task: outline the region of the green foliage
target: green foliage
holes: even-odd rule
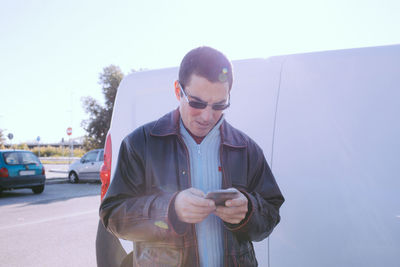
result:
[[[0,144],[2,147],[5,143],[5,139],[6,140],[4,136],[3,131],[4,130],[0,129]]]
[[[81,124],[87,133],[84,142],[84,149],[89,150],[104,147],[105,139],[110,125],[113,108],[114,103],[118,87],[124,75],[119,67],[114,65],[111,65],[103,69],[103,73],[100,73],[99,82],[102,86],[102,90],[105,98],[105,105],[104,107],[95,99],[89,96],[82,99],[85,112],[89,114],[89,119],[83,120]]]
[[[83,143],[83,148],[88,151],[94,149],[99,148],[103,148],[104,146],[104,144],[103,144],[98,140],[88,136],[86,136]],[[107,131],[106,131],[102,134],[107,134]],[[107,128],[103,128],[107,130],[109,129]]]
[[[70,156],[70,151],[69,147],[65,147],[63,148],[59,147],[47,146],[41,146],[40,149],[40,157],[66,157]],[[87,152],[83,149],[77,148],[73,148],[73,157],[81,157]],[[39,154],[39,149],[40,148],[36,147],[31,150],[34,154],[38,156]]]
[[[112,111],[117,91],[118,87],[124,76],[124,75],[121,70],[118,66],[111,65],[103,69],[103,73],[100,74],[100,80],[99,82],[102,86],[102,90],[105,97],[105,108]]]
[[[18,144],[16,147],[16,149],[27,150],[29,150],[29,148],[27,144],[25,143],[20,143],[22,144]]]

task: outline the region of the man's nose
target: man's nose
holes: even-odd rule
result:
[[[213,110],[211,106],[207,106],[206,108],[202,110],[201,117],[203,121],[207,121],[207,122],[211,120],[212,119],[214,110]]]

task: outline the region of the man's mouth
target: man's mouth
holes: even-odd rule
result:
[[[204,123],[197,121],[195,122],[202,128],[208,128],[210,124],[211,123]]]

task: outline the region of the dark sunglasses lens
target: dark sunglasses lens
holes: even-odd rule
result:
[[[195,101],[189,101],[189,105],[194,108],[199,109],[203,109],[207,107],[207,104],[201,102]]]
[[[215,104],[211,107],[215,110],[223,110],[229,107],[229,104]]]

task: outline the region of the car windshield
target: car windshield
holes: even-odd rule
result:
[[[97,157],[98,151],[91,151],[93,152],[88,152],[83,158],[82,157],[83,161],[88,162],[95,162]]]
[[[3,155],[5,163],[9,165],[29,164],[40,164],[40,162],[38,158],[33,154],[29,152],[7,152]]]

